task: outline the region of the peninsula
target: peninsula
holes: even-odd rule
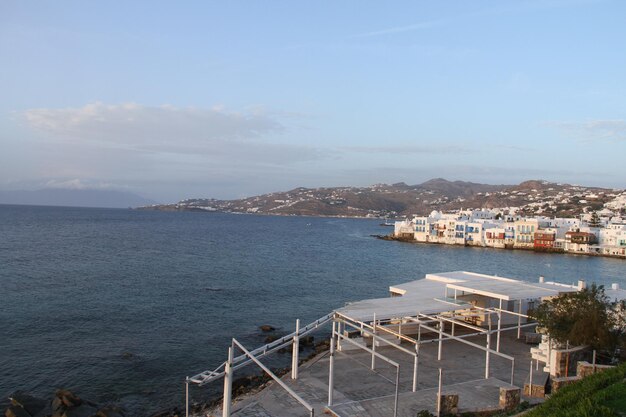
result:
[[[183,200],[172,204],[162,204],[140,207],[141,210],[192,211],[263,214],[270,215],[293,215],[316,216],[402,218],[417,215],[427,215],[432,211],[453,211],[461,209],[491,209],[495,208],[512,209],[520,215],[534,215],[567,217],[578,216],[584,211],[602,210],[606,207],[619,213],[626,209],[626,192],[622,190],[555,183],[541,180],[526,181],[516,185],[494,185],[448,180],[438,178],[416,185],[408,185],[404,183],[389,184],[378,184],[366,187],[299,188],[283,192],[277,192],[235,200],[223,200],[208,198],[196,198]]]

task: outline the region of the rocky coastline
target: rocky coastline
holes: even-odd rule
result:
[[[80,397],[72,391],[65,389],[59,389],[48,399],[40,398],[23,391],[17,391],[11,394],[5,399],[0,399],[0,415],[7,417],[135,417],[128,414],[124,407],[116,404],[99,404]],[[259,372],[236,378],[233,382],[233,399],[237,400],[264,389],[273,380],[267,374]],[[329,350],[329,341],[326,337],[316,343],[314,336],[308,336],[300,340],[300,351],[308,351],[308,354],[298,361],[301,365],[309,361],[321,353]],[[190,403],[190,415],[202,415],[221,407],[222,399],[220,394],[206,400]],[[185,413],[184,406],[175,406],[152,414],[149,417],[183,417]],[[266,343],[279,338],[274,327],[265,324],[258,329],[267,334]],[[289,372],[291,368],[272,368],[272,372],[280,377]],[[292,351],[286,348],[277,352],[280,354],[288,354]]]

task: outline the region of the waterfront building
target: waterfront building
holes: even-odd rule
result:
[[[551,251],[555,250],[556,236],[556,229],[550,228],[542,229],[534,233],[534,249],[538,250],[542,250]]]
[[[589,253],[590,246],[596,243],[597,241],[595,234],[586,231],[582,231],[579,229],[574,230],[566,232],[565,243],[565,250],[568,252],[574,252]]]
[[[591,214],[581,219],[575,218],[551,218],[542,216],[524,217],[505,213],[501,210],[465,210],[454,213],[431,212],[429,216],[416,216],[412,219],[396,222],[394,232],[395,237],[418,242],[514,249],[530,249],[540,251],[548,251],[609,256],[626,257],[626,220],[616,216],[603,219],[600,226],[590,227]]]
[[[500,248],[505,248],[505,235],[506,233],[505,228],[501,227],[491,226],[485,229],[485,246],[489,247]]]

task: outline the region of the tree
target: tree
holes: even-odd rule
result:
[[[553,339],[562,345],[567,342],[571,345],[587,345],[598,350],[613,353],[615,349],[623,343],[626,325],[626,310],[624,302],[611,302],[605,293],[604,287],[593,285],[578,292],[566,293],[542,302],[531,314]]]
[[[595,210],[592,214],[590,219],[588,223],[589,227],[594,227],[596,228],[603,227],[603,224],[596,211]]]

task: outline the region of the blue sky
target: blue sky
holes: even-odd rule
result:
[[[533,179],[626,188],[626,2],[614,0],[392,2],[228,2],[4,1],[0,10],[0,189],[31,189],[47,187],[126,189],[163,202],[192,197],[234,198],[293,188],[402,182],[413,184],[435,177],[491,183],[513,183]]]

